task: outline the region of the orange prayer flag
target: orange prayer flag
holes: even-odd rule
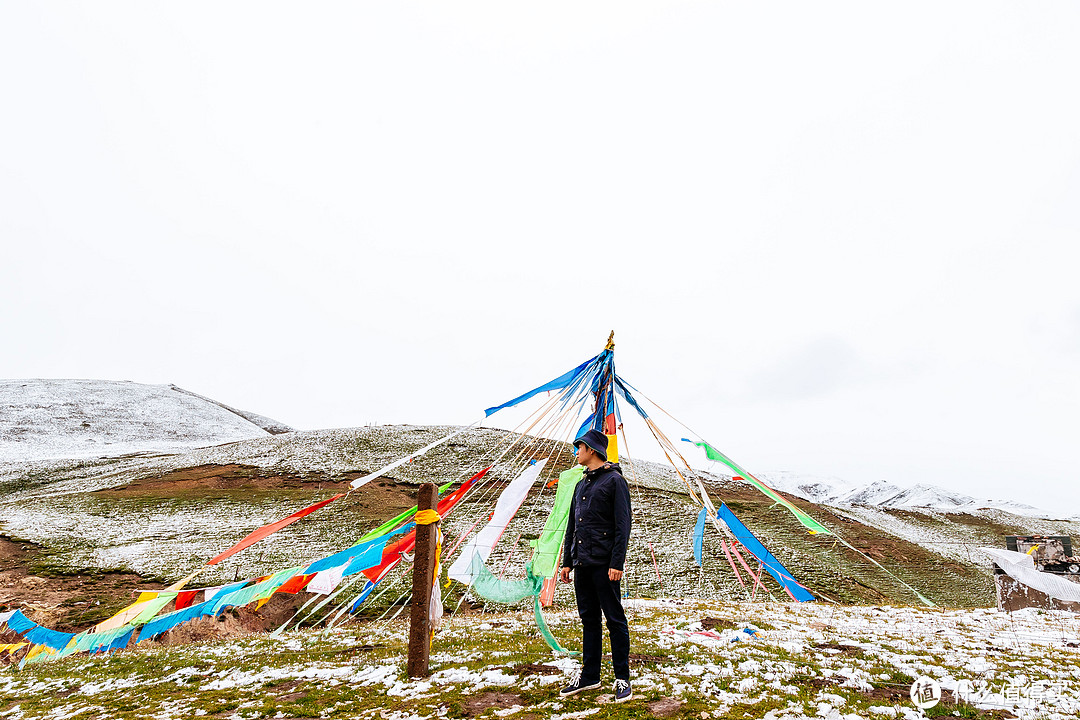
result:
[[[264,526],[254,531],[234,546],[216,556],[207,562],[208,566],[213,565],[250,546],[279,530],[344,496],[344,494],[338,494],[330,498],[303,509],[287,517]]]

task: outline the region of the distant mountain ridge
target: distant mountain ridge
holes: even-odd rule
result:
[[[880,480],[860,485],[838,478],[807,475],[789,471],[761,473],[759,477],[775,489],[821,504],[837,506],[850,505],[868,505],[891,509],[926,508],[952,512],[970,512],[981,509],[995,509],[1030,517],[1053,518],[1056,514],[1028,505],[1008,500],[985,500],[932,485],[921,483],[906,487]]]
[[[149,452],[173,452],[287,432],[292,429],[277,421],[235,409],[173,385],[153,385],[122,381],[67,379],[26,379],[22,380],[0,380],[0,462],[22,462],[52,459],[106,457]]]

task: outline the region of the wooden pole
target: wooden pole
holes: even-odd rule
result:
[[[408,653],[408,676],[414,678],[429,676],[430,638],[431,640],[429,612],[432,591],[437,535],[436,524],[416,525],[415,556],[413,570],[413,584]],[[418,511],[436,509],[437,489],[433,483],[426,483],[420,486],[417,505]]]

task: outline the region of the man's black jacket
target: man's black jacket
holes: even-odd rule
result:
[[[562,567],[600,566],[623,571],[632,521],[629,490],[618,463],[606,463],[593,471],[586,470],[573,495],[564,543]]]

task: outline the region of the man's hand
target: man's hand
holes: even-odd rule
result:
[[[560,569],[560,578],[561,582],[566,583],[570,583],[570,576],[571,568],[565,566]]]
[[[610,581],[620,581],[623,575],[623,571],[612,568],[609,568],[608,576]]]

